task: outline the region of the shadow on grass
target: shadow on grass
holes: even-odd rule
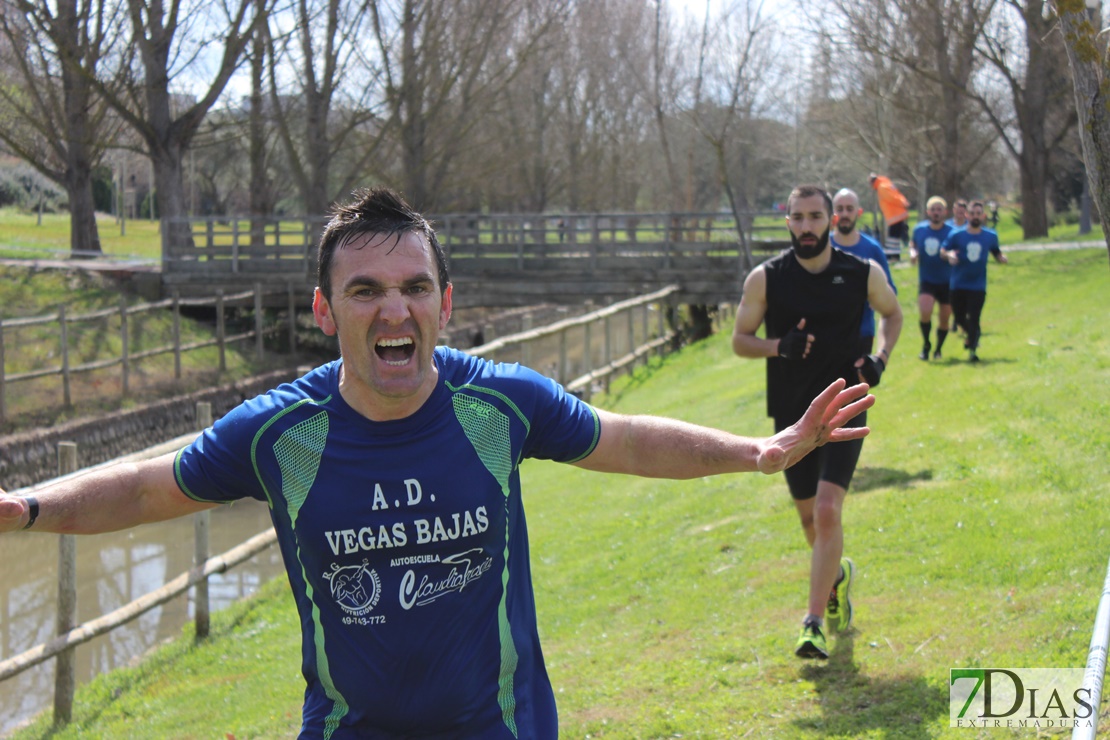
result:
[[[889,468],[877,467],[860,467],[855,471],[849,493],[861,493],[878,488],[888,487],[909,488],[917,481],[928,481],[933,479],[933,472],[929,469],[913,472]]]
[[[814,683],[819,699],[821,716],[799,719],[793,722],[799,729],[828,736],[873,736],[903,740],[925,740],[931,737],[928,727],[935,726],[935,721],[949,712],[947,693],[925,681],[922,677],[909,675],[897,677],[872,678],[862,674],[854,659],[854,634],[850,631],[836,639],[828,662],[807,664],[800,672],[803,678]]]

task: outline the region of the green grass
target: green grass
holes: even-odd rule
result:
[[[1069,242],[1084,241],[1104,241],[1103,229],[1101,223],[1093,223],[1090,233],[1083,235],[1079,233],[1079,223],[1068,223],[1062,215],[1057,217],[1049,229],[1049,236],[1032,240],[1033,243]],[[996,230],[1003,246],[1016,244],[1025,241],[1020,221],[1020,209],[1010,208],[1000,208],[999,214],[1000,219]]]
[[[846,548],[858,565],[854,630],[832,641],[833,657],[825,664],[802,662],[791,653],[805,601],[809,555],[781,476],[747,474],[677,482],[600,475],[557,464],[529,460],[523,468],[541,633],[566,738],[968,738],[1012,735],[948,728],[948,669],[955,667],[1082,667],[1110,552],[1110,455],[1110,337],[1104,320],[1108,257],[1102,248],[1062,252],[1013,252],[1010,266],[991,266],[980,366],[967,364],[956,337],[949,338],[944,362],[919,362],[914,271],[902,264],[893,269],[908,322],[869,419],[872,432],[845,508]],[[281,578],[256,597],[215,616],[215,638],[194,648],[189,633],[133,668],[112,672],[79,689],[74,724],[53,734],[47,717],[12,737],[291,737],[300,723],[299,635],[288,587]],[[763,362],[735,358],[724,332],[614,384],[610,395],[595,402],[622,412],[666,414],[750,434],[765,434]]]
[[[68,213],[42,214],[41,225],[37,214],[10,207],[0,208],[0,258],[64,258],[68,256],[70,245],[70,219]],[[161,259],[161,236],[158,222],[147,220],[128,220],[121,226],[113,216],[97,213],[98,231],[104,253],[122,258],[137,257],[148,259]]]

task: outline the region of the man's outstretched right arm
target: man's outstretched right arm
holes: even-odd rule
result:
[[[34,495],[38,505],[38,513],[31,530],[72,534],[88,534],[120,530],[145,523],[166,520],[212,508],[217,504],[200,503],[185,496],[177,484],[174,473],[175,452],[137,463],[124,463],[104,468],[39,489]],[[0,490],[0,534],[25,528],[30,518],[29,501]]]

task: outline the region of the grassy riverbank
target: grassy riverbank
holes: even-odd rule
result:
[[[523,468],[541,631],[566,738],[997,738],[999,733],[948,729],[948,671],[955,667],[1083,667],[1107,560],[1110,483],[1110,334],[1106,326],[1107,260],[1105,249],[1014,253],[1008,266],[991,265],[980,365],[969,365],[954,336],[941,363],[917,361],[916,274],[907,265],[894,268],[908,322],[869,419],[872,430],[845,511],[847,550],[859,566],[854,630],[833,641],[833,658],[824,664],[801,662],[791,653],[805,599],[808,554],[781,476],[741,475],[675,482],[600,475],[531,460]],[[300,724],[299,634],[285,583],[279,580],[251,599],[214,616],[214,638],[195,648],[189,633],[133,668],[110,673],[79,689],[73,725],[52,733],[46,716],[13,737],[291,738]],[[763,363],[733,357],[726,331],[619,382],[598,404],[621,411],[665,414],[750,434],[765,434]]]

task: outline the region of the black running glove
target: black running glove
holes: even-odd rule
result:
[[[858,367],[857,369],[864,382],[870,386],[875,387],[879,385],[882,373],[885,369],[885,363],[880,356],[876,354],[864,356],[862,366]]]
[[[798,360],[803,359],[808,342],[808,332],[794,327],[779,339],[778,351],[779,357],[790,360]]]

